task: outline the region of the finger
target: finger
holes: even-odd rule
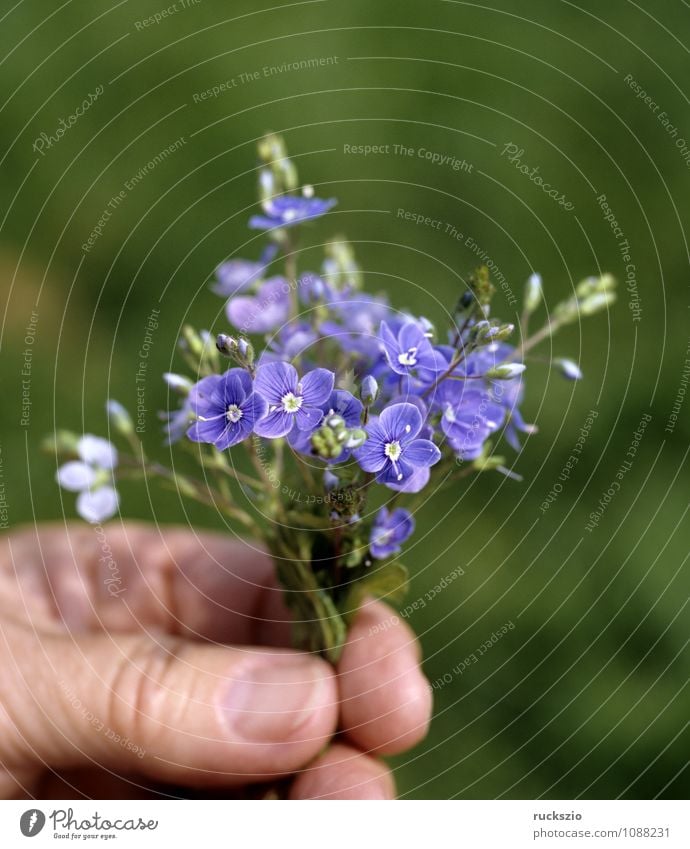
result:
[[[315,799],[364,800],[389,800],[395,798],[395,785],[390,771],[381,763],[349,746],[341,744],[334,744],[296,777],[291,787],[290,798],[297,800]]]
[[[5,563],[5,580],[8,572],[21,575],[21,584],[14,587],[26,598],[25,588],[31,583],[31,598],[27,597],[27,609],[36,612],[39,620],[49,617],[53,625],[67,626],[71,632],[100,630],[129,631],[153,628],[176,634],[226,643],[289,645],[289,614],[283,604],[283,595],[274,578],[272,561],[264,552],[249,542],[210,532],[197,534],[187,529],[131,523],[116,523],[92,528],[77,524],[44,526],[39,532],[28,528],[5,538],[0,549],[0,563]]]
[[[414,746],[426,735],[431,716],[432,702],[431,688],[420,667],[420,650],[414,632],[384,603],[371,601],[362,606],[353,624],[338,667],[339,685],[341,697],[341,725],[349,740],[364,750],[385,754],[395,754]]]
[[[317,755],[333,733],[337,722],[337,692],[334,675],[329,665],[318,657],[287,650],[220,648],[168,637],[158,641],[139,635],[112,637],[97,635],[72,641],[68,636],[36,636],[28,630],[9,625],[0,632],[0,647],[4,636],[9,645],[0,659],[0,689],[3,693],[3,712],[0,716],[0,759],[10,767],[33,762],[59,768],[99,765],[120,773],[137,772],[161,781],[198,785],[231,784],[270,779],[296,770]]]

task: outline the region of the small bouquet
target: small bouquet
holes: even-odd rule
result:
[[[266,245],[257,261],[233,258],[218,267],[213,292],[225,300],[226,330],[217,336],[185,326],[178,348],[189,372],[163,375],[179,405],[164,414],[166,441],[187,448],[198,462],[199,474],[187,475],[150,460],[125,409],[113,399],[107,405],[113,431],[128,444],[127,454],[103,438],[59,431],[50,444],[66,461],[57,471],[58,485],[77,494],[77,512],[87,521],[100,524],[120,508],[116,482],[122,478],[156,476],[240,526],[268,546],[294,618],[295,645],[337,661],[350,621],[364,594],[401,600],[407,573],[398,556],[415,528],[415,503],[427,486],[439,491],[476,472],[494,471],[517,478],[493,448],[500,437],[518,451],[520,435],[535,431],[520,415],[526,354],[562,326],[603,309],[613,302],[615,281],[608,275],[584,279],[535,334],[527,336],[527,323],[542,301],[542,279],[534,273],[526,283],[519,345],[508,342],[516,328],[490,315],[493,287],[486,266],[476,270],[444,327],[393,307],[385,295],[366,294],[351,246],[341,237],[327,243],[320,272],[298,271],[298,236],[312,220],[327,214],[337,201],[316,198],[310,185],[299,187],[297,172],[280,137],[268,134],[258,145],[261,213],[250,218],[249,226],[264,233]],[[562,359],[553,361],[568,380],[582,377],[576,363]]]

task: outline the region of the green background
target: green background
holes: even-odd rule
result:
[[[468,246],[442,232],[447,221],[485,250],[517,294],[533,269],[543,273],[549,309],[585,275],[607,269],[623,281],[617,307],[560,333],[554,350],[580,360],[586,380],[568,384],[545,361],[531,364],[524,414],[540,428],[513,463],[524,483],[486,474],[423,506],[406,559],[413,573],[410,601],[420,598],[461,565],[465,573],[409,618],[422,640],[430,680],[452,679],[436,691],[436,716],[425,743],[394,761],[400,793],[408,797],[679,797],[688,793],[688,526],[688,402],[672,433],[664,432],[682,383],[689,342],[687,221],[690,171],[677,140],[690,137],[687,87],[689,10],[680,0],[666,4],[549,0],[482,3],[398,0],[256,4],[201,1],[143,29],[135,23],[165,8],[163,3],[70,2],[60,4],[22,3],[0,11],[1,209],[2,336],[2,471],[10,524],[74,514],[71,496],[62,503],[52,480],[55,462],[38,451],[41,437],[55,426],[105,432],[104,399],[109,395],[134,408],[139,351],[152,307],[162,311],[148,360],[147,405],[153,412],[166,404],[158,374],[177,363],[173,344],[184,321],[223,330],[222,302],[207,287],[215,266],[231,254],[257,257],[260,240],[245,224],[255,202],[255,140],[268,129],[283,133],[303,179],[339,201],[336,212],[308,229],[314,246],[338,231],[354,242],[369,290],[387,287],[393,300],[440,322],[478,260]],[[215,518],[199,508],[185,514],[175,494],[154,494],[123,486],[123,515],[215,526]],[[186,142],[125,195],[89,254],[81,249],[112,196],[154,156],[182,136]],[[594,532],[584,527],[618,470],[644,413],[652,416],[633,464]],[[344,144],[398,144],[454,156],[472,166],[457,171],[416,156],[346,154]],[[604,193],[630,245],[641,312],[634,321],[619,246],[596,201]],[[556,482],[591,408],[599,412],[575,471],[546,513],[539,507]],[[574,203],[572,212],[561,208],[500,154],[508,142],[524,150],[522,159]],[[99,84],[104,93],[43,157],[32,149],[41,132],[51,134]],[[30,423],[20,426],[26,327],[35,308],[38,318],[31,346]],[[317,57],[338,57],[329,65],[265,76],[262,68]],[[256,70],[260,78],[196,103],[194,94]],[[457,666],[510,621],[514,627],[459,675]],[[399,219],[399,207],[445,222],[441,231]],[[165,457],[151,412],[146,436],[153,453]],[[628,73],[651,95],[656,113],[625,82]],[[511,321],[517,314],[499,291],[494,311]],[[317,249],[304,255],[302,268],[315,267]],[[663,111],[676,132],[661,124]]]

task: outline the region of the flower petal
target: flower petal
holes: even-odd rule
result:
[[[430,479],[430,471],[429,467],[420,467],[415,469],[412,475],[400,482],[387,484],[388,488],[396,491],[408,493],[416,493],[422,490],[428,483]]]
[[[297,411],[295,415],[297,427],[300,431],[307,432],[315,430],[319,425],[323,417],[323,412],[320,408],[312,406],[303,406]]]
[[[387,439],[407,441],[414,439],[421,429],[423,422],[421,413],[416,406],[407,402],[392,405],[383,410],[379,418],[380,424]]]
[[[276,438],[284,436],[292,430],[295,419],[294,415],[279,409],[267,415],[255,424],[254,430],[258,435],[270,438]]]
[[[106,469],[110,469],[116,466],[118,461],[117,449],[106,439],[88,434],[80,438],[77,444],[77,451],[81,459],[85,462],[98,467]]]
[[[371,436],[363,445],[353,451],[353,453],[361,468],[366,472],[379,472],[386,464],[388,460],[384,452],[384,446],[382,442],[377,440],[372,440]]]
[[[288,393],[296,393],[298,381],[297,372],[293,365],[283,362],[274,362],[261,365],[258,369],[254,384],[254,391],[259,394],[271,405],[280,404],[283,397]]]
[[[301,391],[304,401],[307,405],[319,405],[325,402],[329,398],[334,386],[335,376],[333,372],[323,368],[317,368],[306,373],[300,383]]]
[[[117,491],[109,486],[104,486],[94,490],[88,490],[81,492],[77,499],[76,506],[77,511],[82,518],[91,523],[99,523],[111,517],[118,511],[119,499]]]
[[[76,461],[70,461],[61,466],[57,471],[56,478],[57,482],[63,489],[74,492],[79,492],[86,489],[92,485],[96,477],[96,473],[93,468],[84,462]]]
[[[429,440],[423,439],[415,439],[409,445],[405,446],[403,453],[406,462],[415,467],[428,467],[438,462],[441,458],[441,453],[437,446]]]

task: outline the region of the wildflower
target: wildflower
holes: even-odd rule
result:
[[[397,374],[406,376],[416,372],[422,379],[433,380],[435,374],[446,369],[448,365],[442,354],[435,350],[431,344],[426,331],[416,321],[410,321],[403,323],[396,336],[386,322],[382,320],[380,328],[380,337],[386,359],[391,369]]]
[[[76,504],[77,511],[82,518],[92,523],[99,523],[113,516],[117,511],[119,504],[118,493],[112,484],[113,478],[113,469],[117,466],[118,456],[115,447],[106,439],[88,434],[80,438],[77,443],[77,453],[80,459],[65,463],[57,471],[56,480],[63,489],[79,493]]]
[[[226,315],[231,324],[245,333],[265,333],[273,330],[285,323],[288,319],[290,307],[290,285],[284,277],[272,277],[263,284],[255,295],[242,295],[230,299],[226,306]]]
[[[252,216],[249,222],[250,229],[271,229],[279,227],[287,227],[320,217],[330,210],[337,202],[335,198],[326,200],[314,197],[307,197],[292,195],[285,195],[278,197],[265,199],[262,205],[264,214]]]
[[[382,483],[400,485],[410,478],[417,468],[431,466],[440,460],[440,451],[430,440],[417,438],[423,426],[423,417],[416,405],[409,403],[400,403],[386,407],[378,418],[371,420],[366,429],[369,438],[363,445],[354,451],[355,456],[364,471],[376,473],[377,480]]]
[[[287,435],[296,423],[298,430],[312,432],[320,423],[324,413],[321,407],[334,388],[335,374],[327,369],[319,368],[307,372],[300,381],[296,369],[291,364],[283,362],[272,362],[259,366],[255,382],[255,392],[262,396],[268,404],[268,414],[256,426],[256,433],[262,436],[275,438]]]
[[[256,424],[267,411],[267,405],[261,396],[256,394],[253,390],[251,377],[243,368],[232,368],[223,375],[206,378],[204,390],[196,393],[190,402],[191,409],[197,415],[197,420],[187,431],[188,438],[193,441],[213,444],[218,450],[222,451],[246,439],[254,429]]]
[[[489,389],[485,387],[481,389],[462,381],[448,380],[439,385],[434,398],[434,404],[441,412],[440,426],[456,454],[463,460],[473,460],[481,455],[483,446],[489,435],[499,429],[505,418],[505,411],[493,398]]]
[[[415,525],[414,519],[410,512],[402,507],[389,511],[384,507],[378,512],[371,530],[370,543],[370,551],[372,556],[377,559],[383,559],[400,552],[400,546],[412,535]]]

